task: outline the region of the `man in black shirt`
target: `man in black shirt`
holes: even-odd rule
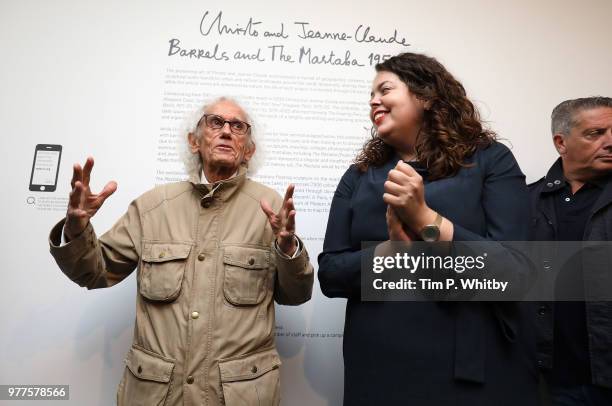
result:
[[[560,157],[552,166],[545,177],[530,186],[533,219],[532,238],[541,241],[608,241],[612,239],[612,99],[607,97],[592,97],[565,101],[552,111],[552,127],[553,141]],[[612,405],[612,301],[590,301],[594,280],[580,255],[575,255],[559,269],[555,285],[556,303],[540,303],[537,310],[538,336],[538,364],[543,373],[552,404],[557,406],[576,405]]]

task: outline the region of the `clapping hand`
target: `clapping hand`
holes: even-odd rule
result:
[[[413,239],[404,229],[403,225],[401,221],[395,212],[395,210],[389,206],[387,208],[386,216],[389,238],[390,241],[412,241]]]
[[[423,225],[432,223],[436,216],[436,214],[432,209],[428,207],[425,201],[423,179],[414,168],[400,160],[395,167],[389,172],[387,180],[384,185],[383,201],[393,209],[401,221],[405,225],[414,233],[418,233]]]

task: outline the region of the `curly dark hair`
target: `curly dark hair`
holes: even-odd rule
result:
[[[415,147],[418,162],[428,169],[428,179],[433,180],[455,175],[461,167],[469,166],[465,161],[478,149],[491,145],[496,139],[496,133],[483,127],[478,111],[466,95],[464,87],[436,59],[422,54],[410,53],[402,53],[374,66],[377,72],[385,71],[395,73],[408,87],[409,91],[419,99],[428,103],[429,107],[423,114],[423,123]],[[369,166],[382,166],[395,154],[394,149],[378,137],[375,127],[372,127],[372,138],[367,141],[356,158],[355,163],[360,171],[366,171]]]

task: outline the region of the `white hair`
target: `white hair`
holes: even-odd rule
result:
[[[252,146],[256,148],[255,152],[248,162],[248,175],[254,175],[261,164],[263,155],[261,145],[257,144],[256,141],[259,131],[259,127],[248,109],[234,97],[222,96],[218,96],[209,98],[203,102],[201,107],[189,114],[184,121],[179,134],[180,138],[179,147],[179,155],[182,159],[186,171],[191,181],[195,182],[199,182],[202,169],[202,159],[199,153],[193,153],[190,147],[188,138],[189,134],[193,133],[197,140],[201,138],[201,127],[197,128],[198,123],[207,109],[212,106],[222,101],[228,101],[233,103],[245,112],[247,122],[251,125],[249,133],[248,143]]]

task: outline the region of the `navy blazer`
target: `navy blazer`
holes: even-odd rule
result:
[[[320,255],[318,276],[323,293],[329,297],[347,297],[344,342],[345,386],[344,405],[421,405],[469,404],[474,405],[532,405],[536,404],[536,378],[534,338],[525,336],[529,333],[521,329],[523,308],[515,303],[435,302],[360,302],[361,256],[371,254],[360,248],[363,241],[387,241],[386,205],[382,199],[384,182],[397,161],[396,156],[380,168],[370,167],[364,174],[352,165],[341,179],[332,202],[323,249]],[[500,143],[493,144],[476,152],[455,176],[429,182],[425,179],[425,197],[427,205],[454,223],[454,241],[525,241],[528,237],[529,200],[524,176],[509,149]],[[527,278],[530,271],[518,258],[511,256],[517,275]]]

